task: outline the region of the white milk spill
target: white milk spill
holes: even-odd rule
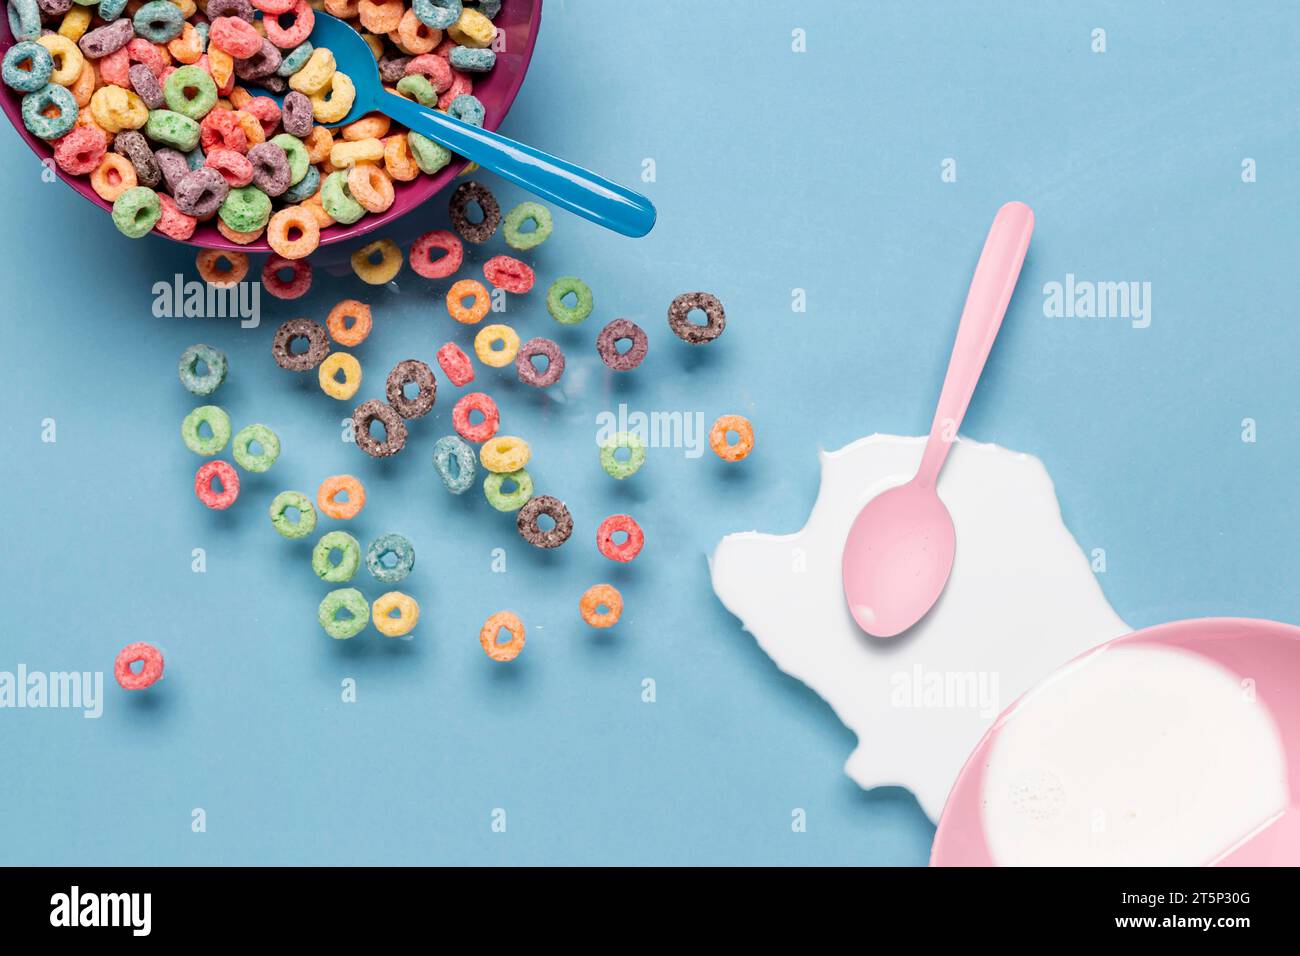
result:
[[[1021,701],[1005,721],[989,751],[983,790],[985,835],[993,858],[1003,865],[1203,865],[1211,862],[1286,806],[1286,769],[1281,742],[1269,712],[1244,691],[1238,676],[1195,654],[1147,645],[1111,647],[1067,666]]]
[[[935,821],[966,758],[1001,711],[1075,656],[1130,630],[1106,602],[1085,554],[1064,526],[1050,477],[1036,457],[959,439],[941,475],[938,492],[954,517],[957,556],[947,588],[928,616],[902,637],[875,640],[859,630],[845,607],[840,578],[841,550],[852,520],[866,501],[916,472],[925,439],[875,435],[823,456],[820,493],[804,529],[792,535],[732,534],[721,540],[710,563],[714,591],[780,668],[816,690],[859,739],[845,770],[863,788],[892,784],[908,787]],[[1261,707],[1242,708],[1235,678],[1202,659],[1172,651],[1126,649],[1092,655],[1041,687],[1005,725],[986,782],[986,829],[999,862],[1205,862],[1276,812],[1284,802],[1279,743]],[[1106,819],[1101,836],[1092,832],[1100,809]],[[1243,802],[1241,781],[1250,781],[1251,798]]]

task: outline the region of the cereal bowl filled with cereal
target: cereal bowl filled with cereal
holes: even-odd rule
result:
[[[104,0],[87,6],[78,0],[7,0],[8,18],[0,21],[4,109],[14,127],[43,162],[74,189],[109,214],[122,234],[137,238],[153,233],[213,250],[274,251],[287,258],[303,258],[320,245],[355,238],[387,224],[442,190],[467,164],[440,145],[375,112],[337,126],[344,117],[348,78],[335,68],[329,49],[312,45],[315,10],[325,11],[356,29],[374,54],[385,90],[495,131],[512,105],[528,67],[540,19],[541,0],[261,0]]]

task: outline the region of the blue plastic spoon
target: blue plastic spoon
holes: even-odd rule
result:
[[[652,203],[645,197],[581,167],[488,130],[476,127],[384,90],[373,53],[361,35],[342,20],[316,10],[311,38],[313,46],[331,49],[339,71],[350,77],[356,89],[352,110],[338,123],[324,124],[332,127],[352,122],[368,113],[379,112],[542,198],[602,226],[628,237],[642,237],[651,231],[657,217]],[[281,102],[283,97],[261,89],[261,93]]]

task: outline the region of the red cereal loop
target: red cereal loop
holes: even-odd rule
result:
[[[164,669],[164,657],[157,648],[147,642],[137,642],[128,645],[121,650],[116,657],[114,667],[114,676],[121,687],[126,690],[141,690],[150,686],[162,678]],[[139,673],[134,673],[131,666],[137,662],[143,665]]]
[[[233,189],[251,184],[253,176],[253,166],[243,153],[223,147],[218,147],[207,151],[204,164],[217,170]]]
[[[155,228],[160,234],[179,241],[185,241],[192,237],[197,225],[197,219],[181,211],[171,196],[160,192],[158,196],[161,206],[161,214]]]
[[[412,58],[404,68],[404,75],[423,75],[428,79],[437,92],[441,93],[449,88],[453,82],[453,71],[446,59],[433,54],[426,53]]]
[[[217,48],[229,54],[236,59],[246,59],[252,57],[260,51],[262,42],[261,34],[248,22],[236,17],[217,17],[210,25],[209,42]]]
[[[472,93],[473,83],[469,75],[453,69],[453,79],[449,88],[439,96],[438,109],[446,111],[453,100],[458,96]]]
[[[522,261],[506,255],[497,255],[484,263],[483,272],[489,283],[495,287],[514,294],[524,294],[531,290],[535,282],[535,272]]]
[[[417,274],[426,278],[438,279],[450,276],[461,268],[464,252],[461,240],[448,230],[435,230],[419,236],[412,244],[409,255],[410,265]],[[445,254],[436,259],[431,259],[430,252],[435,250],[442,250]]]
[[[61,170],[73,175],[86,175],[92,172],[99,164],[107,149],[107,141],[104,133],[95,127],[89,125],[76,127],[66,135],[57,141],[54,148],[54,159]]]
[[[279,11],[264,11],[273,15],[263,17],[262,21],[269,41],[278,48],[290,50],[308,39],[314,26],[314,9],[304,0],[290,0],[289,9]],[[282,26],[278,18],[291,12],[295,18],[289,26]],[[273,0],[278,6],[282,0]],[[264,5],[270,0],[261,0]]]
[[[250,114],[257,118],[267,138],[271,137],[280,123],[281,117],[281,110],[278,104],[268,96],[257,96],[250,99],[241,107],[242,111]]]
[[[282,15],[292,10],[297,0],[250,0],[252,6],[265,14],[270,14],[274,16]]]
[[[240,126],[232,111],[218,106],[211,110],[200,123],[200,141],[205,153],[218,145],[242,154],[247,152],[248,144],[246,135]]]
[[[195,492],[200,501],[207,507],[214,510],[223,510],[230,507],[238,497],[240,486],[238,475],[230,464],[220,460],[214,460],[204,463],[195,474]],[[215,491],[212,486],[214,479],[219,479],[222,485],[221,492]]]
[[[128,73],[131,63],[127,47],[124,46],[95,62],[100,79],[106,84],[111,84],[129,88],[129,78]]]
[[[499,427],[499,411],[494,401],[486,393],[474,392],[462,396],[456,403],[453,409],[452,418],[453,427],[459,435],[467,441],[475,443],[481,443],[489,440],[496,434]],[[470,422],[470,413],[476,410],[484,415],[484,421],[476,425]]]
[[[438,364],[454,386],[461,387],[474,380],[475,373],[468,355],[453,342],[447,342],[436,353]]]
[[[628,514],[616,514],[608,517],[601,523],[597,531],[597,547],[601,554],[612,560],[624,563],[632,561],[640,552],[644,544],[644,534],[638,523]],[[613,535],[618,532],[625,532],[628,537],[621,543],[614,542]]]
[[[129,63],[139,63],[145,65],[155,76],[160,78],[166,65],[159,50],[149,41],[140,36],[131,40],[125,47]]]
[[[306,259],[292,260],[273,253],[269,257],[263,268],[261,279],[263,286],[269,294],[281,299],[289,300],[299,298],[308,291],[312,282],[312,268]],[[281,278],[280,273],[285,270],[289,270],[293,273],[288,280]]]

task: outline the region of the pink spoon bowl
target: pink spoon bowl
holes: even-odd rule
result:
[[[484,128],[496,131],[509,111],[521,87],[535,48],[541,15],[542,0],[506,0],[494,23],[505,36],[505,50],[499,53],[493,70],[475,77],[474,94],[483,103],[486,113]],[[383,227],[418,207],[456,179],[468,164],[458,159],[433,176],[422,175],[407,183],[394,182],[396,200],[389,209],[379,214],[368,214],[351,226],[333,225],[321,230],[321,246],[357,238]],[[53,149],[49,143],[32,135],[23,124],[20,111],[22,93],[0,86],[0,103],[12,126],[39,158],[76,192],[107,214],[111,214],[111,205],[94,192],[87,176],[67,176],[52,161]],[[243,246],[232,242],[220,233],[212,221],[199,225],[187,244],[208,249],[248,252],[270,252],[270,247],[263,239]],[[0,57],[15,43],[6,17],[0,16]]]
[[[1204,658],[1240,678],[1253,680],[1257,702],[1264,706],[1277,731],[1286,768],[1286,785],[1289,797],[1286,809],[1269,819],[1261,820],[1234,845],[1224,846],[1207,864],[1218,866],[1300,866],[1300,693],[1300,627],[1272,621],[1240,618],[1205,618],[1180,621],[1147,628],[1117,638],[1076,658],[1080,660],[1106,648],[1151,646],[1179,649]],[[930,861],[933,866],[996,866],[984,827],[985,777],[994,743],[1019,704],[1017,700],[1001,714],[976,747],[961,770],[947,800],[935,836]],[[1125,755],[1116,753],[1115,760],[1122,765]]]

